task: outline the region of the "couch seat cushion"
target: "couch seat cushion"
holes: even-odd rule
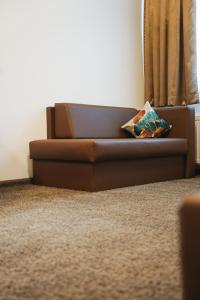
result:
[[[158,157],[169,156],[186,155],[187,151],[187,139],[181,138],[145,139],[140,140],[129,138],[125,139],[55,139],[33,141],[30,144],[30,155],[31,159],[46,160],[79,161],[86,162],[107,161],[112,160],[123,160],[143,158]]]

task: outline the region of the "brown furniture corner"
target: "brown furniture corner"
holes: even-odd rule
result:
[[[200,236],[200,195],[193,195],[187,197],[184,201],[180,211],[181,227],[181,248],[182,266],[183,276],[184,296],[184,300],[195,300],[200,299]]]
[[[134,139],[126,132],[120,128],[125,123],[139,112],[133,108],[125,108],[101,106],[66,103],[56,103],[54,107],[47,107],[47,139],[30,142],[30,156],[33,161],[33,182],[37,184],[49,186],[92,191],[96,191],[161,181],[194,176],[195,169],[195,131],[194,110],[188,107],[179,107],[157,108],[156,110],[160,116],[172,124],[173,128],[167,138],[153,139]]]

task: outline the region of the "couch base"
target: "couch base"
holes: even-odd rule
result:
[[[185,156],[174,156],[172,157],[166,157],[131,160],[115,161],[108,161],[96,163],[69,162],[63,161],[33,160],[33,183],[53,187],[59,187],[80,190],[93,191],[97,191],[116,188],[168,180],[176,179],[185,177]]]

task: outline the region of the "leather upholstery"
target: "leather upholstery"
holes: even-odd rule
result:
[[[52,139],[56,137],[55,134],[55,107],[47,107],[46,111],[47,127],[47,139]]]
[[[131,138],[129,139],[72,139],[68,140],[56,139],[35,141],[30,143],[30,151],[32,159],[57,160],[74,161],[80,161],[91,162],[113,160],[124,160],[142,158],[158,157],[182,155],[187,155],[187,139],[176,138],[158,139],[137,139]]]
[[[108,189],[117,188],[148,183],[175,179],[184,177],[185,161],[184,156],[180,155],[181,156],[160,157],[144,158],[132,160],[121,160],[96,162],[92,163],[74,161],[42,160],[33,159],[33,165],[34,183],[37,184],[58,187],[73,189],[84,190],[93,192]]]
[[[200,299],[200,286],[199,282],[200,274],[200,241],[199,237],[200,231],[200,194],[189,196],[184,200],[180,211],[181,229],[181,245],[182,267],[183,273],[184,295],[184,300],[195,300]]]
[[[137,113],[136,109],[129,108],[111,107],[104,106],[86,105],[79,104],[61,103],[55,103],[55,132],[56,138],[125,138],[129,136],[129,134],[120,128],[120,127]]]
[[[170,132],[169,137],[174,138],[186,138],[188,142],[188,150],[186,164],[185,176],[187,177],[191,177],[195,175],[195,115],[194,108],[192,108],[188,106],[183,106],[179,107],[173,107],[157,108],[155,109],[161,118],[166,119],[171,125],[172,123],[172,129]]]
[[[137,184],[141,184],[159,181],[193,176],[195,168],[195,131],[194,110],[188,107],[180,107],[156,108],[161,118],[166,119],[173,127],[168,138],[162,139],[153,139],[137,140],[133,138],[125,131],[120,128],[122,124],[128,121],[137,113],[136,109],[64,103],[59,103],[52,107],[47,108],[47,140],[34,141],[30,143],[30,155],[33,160],[33,182],[49,186],[54,186],[71,188],[94,191]]]

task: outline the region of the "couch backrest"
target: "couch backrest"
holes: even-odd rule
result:
[[[90,105],[70,103],[56,103],[54,108],[47,108],[47,124],[48,138],[126,138],[129,134],[120,128],[123,124],[132,118],[137,112],[137,110],[133,108],[128,108],[114,107],[104,106]],[[56,124],[53,126],[52,122]]]

